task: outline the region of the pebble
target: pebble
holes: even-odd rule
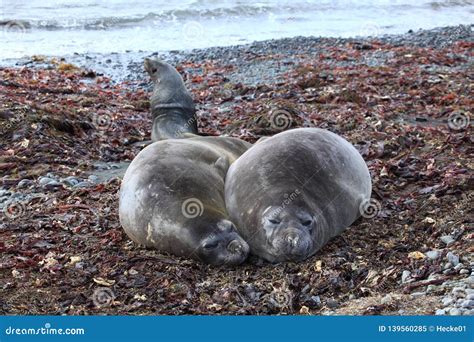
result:
[[[467,296],[466,295],[465,289],[461,287],[454,287],[452,290],[452,294],[456,297],[458,298],[463,297]]]
[[[459,256],[458,256],[451,252],[448,252],[446,256],[447,260],[453,265],[456,266],[460,263]]]
[[[458,271],[462,269],[464,266],[462,263],[457,263],[459,264],[455,265],[454,270]]]
[[[95,175],[90,175],[88,178],[89,181],[93,183],[97,183],[95,184],[99,183],[99,177]]]
[[[461,307],[466,308],[473,308],[474,306],[474,300],[465,300],[461,303]]]
[[[411,272],[407,270],[404,270],[402,273],[401,279],[402,283],[404,283],[408,282],[409,277],[410,279]]]
[[[455,240],[452,236],[448,235],[445,235],[440,238],[442,242],[446,244],[448,246],[449,246],[455,242]]]
[[[415,298],[421,297],[426,295],[426,292],[413,292],[415,293],[411,293],[411,295],[414,299]]]
[[[442,303],[443,307],[446,307],[453,304],[454,303],[454,299],[451,297],[445,297],[442,299]]]
[[[18,184],[18,186],[17,184],[18,189],[26,188],[34,184],[34,182],[32,180],[28,179],[22,179]]]
[[[333,309],[338,307],[339,305],[339,303],[335,300],[331,298],[329,298],[328,300],[327,298],[326,304],[328,307]]]
[[[390,304],[392,301],[393,300],[391,295],[389,294],[385,295],[381,300],[381,303],[387,305],[385,304]]]
[[[435,315],[446,315],[446,311],[443,309],[437,309],[435,313]]]
[[[449,262],[447,263],[443,266],[443,269],[446,270],[450,269],[453,265]]]
[[[311,296],[310,299],[312,303],[316,306],[321,306],[321,300],[319,296]]]
[[[93,184],[89,182],[85,181],[82,181],[80,182],[75,185],[74,184],[74,188],[82,188],[91,187]]]
[[[55,180],[51,178],[47,177],[40,177],[38,181],[39,185],[44,186],[51,183],[51,182],[55,182]]]
[[[431,250],[433,251],[429,251],[425,253],[426,257],[431,260],[435,260],[439,258],[440,254],[440,252],[436,250]]]
[[[62,180],[63,183],[69,186],[74,186],[80,182],[77,178],[73,176],[69,176]]]
[[[456,308],[452,308],[449,310],[449,314],[452,316],[458,315],[462,315],[460,314],[462,313],[460,309]]]

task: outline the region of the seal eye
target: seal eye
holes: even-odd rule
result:
[[[218,242],[214,241],[215,242],[208,242],[204,244],[203,243],[203,248],[207,250],[211,250],[216,248],[218,246]]]
[[[303,226],[310,226],[312,222],[312,220],[304,220],[302,223]]]
[[[157,72],[159,70],[156,68],[152,68],[151,71],[153,74]]]
[[[269,219],[268,221],[273,224],[280,224],[281,221],[280,221],[276,219]]]

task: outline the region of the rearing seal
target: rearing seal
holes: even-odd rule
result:
[[[151,136],[153,141],[175,138],[182,138],[185,133],[189,133],[198,134],[197,122],[194,103],[190,93],[186,88],[182,78],[175,68],[162,60],[145,58],[144,63],[145,68],[154,83],[154,88],[151,100],[151,107],[153,123]]]
[[[233,223],[229,220],[224,201],[224,179],[230,164],[249,148],[250,144],[236,138],[224,137],[191,137],[184,139],[173,139],[156,142],[143,149],[134,159],[125,173],[120,192],[119,214],[121,223],[128,236],[137,243],[164,252],[180,256],[193,258],[214,265],[226,264],[230,265],[242,263],[247,257],[249,250],[248,244],[240,237]]]
[[[256,144],[241,156],[230,168],[226,177],[225,196],[228,213],[242,236],[250,246],[251,252],[271,262],[294,261],[304,260],[312,255],[328,242],[331,238],[339,234],[357,219],[361,214],[359,207],[371,197],[371,178],[364,160],[355,148],[343,138],[326,130],[314,128],[302,128],[283,132]]]

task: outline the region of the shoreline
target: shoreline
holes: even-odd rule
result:
[[[394,34],[371,37],[354,37],[350,38],[302,36],[258,41],[248,44],[228,46],[220,46],[189,50],[152,52],[154,51],[95,53],[82,54],[74,53],[62,56],[43,56],[47,59],[63,59],[82,68],[93,70],[110,78],[116,82],[147,82],[147,77],[142,66],[143,58],[156,56],[174,65],[186,62],[202,62],[206,60],[212,60],[221,63],[238,63],[257,56],[279,54],[285,56],[287,62],[297,61],[297,56],[303,54],[316,54],[330,47],[341,47],[347,44],[359,43],[362,50],[366,44],[374,41],[395,46],[408,46],[425,47],[439,49],[444,48],[456,41],[474,42],[474,23],[469,25],[460,25],[427,29],[411,30],[403,34]],[[27,56],[19,59],[12,59],[0,60],[0,67],[27,66],[32,66],[36,64],[31,60],[33,56]],[[261,82],[257,79],[250,83],[256,84]],[[372,63],[378,63],[375,59]]]

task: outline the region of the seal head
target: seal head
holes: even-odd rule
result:
[[[152,140],[155,141],[172,138],[182,138],[184,133],[189,133],[198,134],[194,103],[190,93],[186,88],[182,78],[175,68],[162,60],[156,59],[145,58],[144,63],[144,67],[154,84],[154,88],[151,100],[151,107],[153,120],[152,135]]]

